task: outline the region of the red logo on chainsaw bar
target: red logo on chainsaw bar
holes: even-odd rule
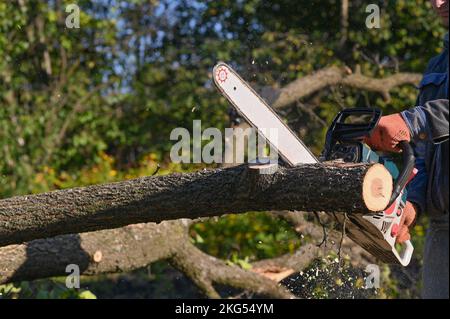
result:
[[[217,71],[216,77],[218,82],[222,83],[226,82],[226,81],[228,77],[228,73],[226,68],[224,67],[220,67]]]

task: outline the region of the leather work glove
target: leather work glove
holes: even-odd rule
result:
[[[365,138],[364,142],[374,149],[381,151],[394,152],[398,153],[401,151],[398,145],[399,142],[404,141],[410,142],[411,138],[409,129],[407,125],[400,114],[391,114],[393,115],[382,116],[378,124],[374,129],[370,135],[370,136]]]
[[[416,215],[417,215],[415,206],[411,202],[407,201],[403,212],[403,215],[400,222],[399,226],[398,235],[396,239],[397,244],[398,243],[402,243],[408,240],[410,240],[411,236],[410,235],[409,230],[414,224],[416,219]]]

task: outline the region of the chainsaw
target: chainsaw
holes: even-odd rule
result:
[[[324,149],[320,156],[316,157],[263,99],[227,64],[220,62],[213,68],[213,81],[220,92],[233,106],[240,115],[265,138],[267,142],[273,146],[283,161],[290,166],[295,166],[301,164],[318,164],[328,161],[337,161],[351,163],[379,163],[384,165],[392,176],[394,183],[393,193],[387,208],[383,211],[366,214],[332,214],[340,224],[345,225],[345,230],[348,237],[382,262],[407,266],[410,262],[414,249],[413,245],[409,240],[400,245],[396,244],[396,240],[399,230],[399,226],[406,203],[407,192],[406,187],[418,171],[414,168],[415,158],[411,145],[406,142],[401,142],[403,164],[400,172],[394,161],[387,155],[378,153],[370,149],[363,141],[365,137],[369,135],[377,125],[382,115],[381,110],[368,108],[353,108],[344,110],[338,113],[327,132]],[[266,133],[269,129],[275,129],[278,133],[276,142],[273,136]]]

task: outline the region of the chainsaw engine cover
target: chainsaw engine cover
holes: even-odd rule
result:
[[[342,160],[345,162],[352,162],[356,163],[362,161],[362,152],[363,154],[362,148],[363,146],[359,143],[350,143],[346,144],[335,144],[332,148],[328,160],[334,161],[335,160]]]
[[[381,111],[377,109],[363,108],[354,108],[341,111],[335,118],[326,135],[325,146],[321,157],[321,161],[342,160],[345,162],[365,162],[368,160],[364,156],[364,146],[363,141],[365,137],[369,135],[378,123],[381,116]]]

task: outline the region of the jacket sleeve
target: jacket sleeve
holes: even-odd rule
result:
[[[404,111],[401,113],[410,130],[412,139],[414,141],[421,139],[428,139],[435,143],[439,143],[449,139],[449,99],[439,99],[437,100],[429,101],[422,106],[418,106],[408,110]]]

